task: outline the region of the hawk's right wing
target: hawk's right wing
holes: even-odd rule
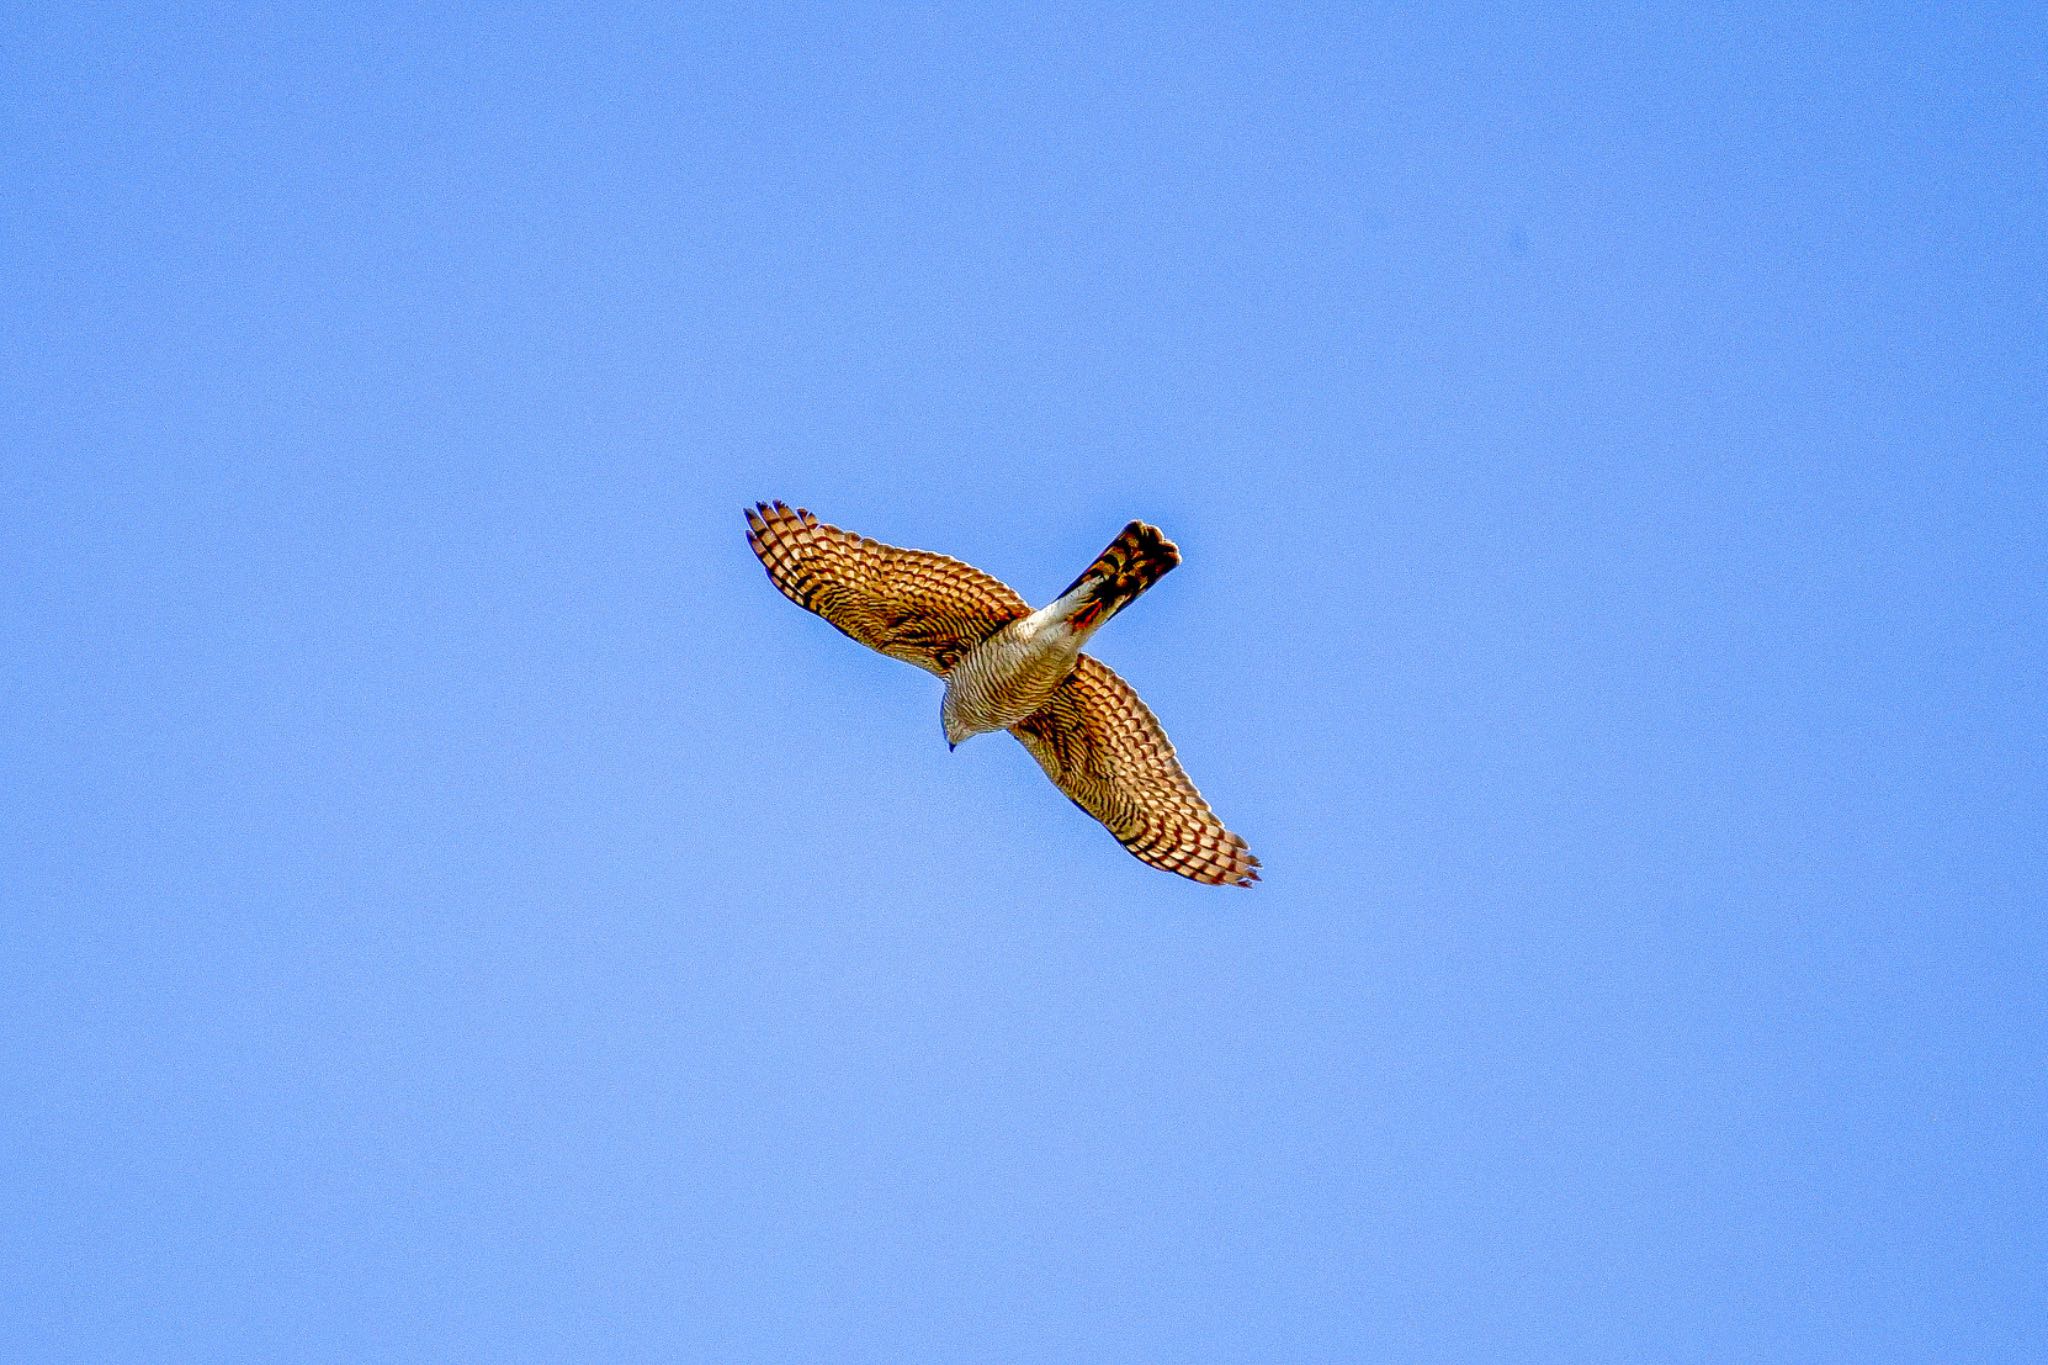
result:
[[[1028,604],[1001,581],[953,558],[930,552],[893,547],[818,521],[809,511],[789,508],[779,501],[747,510],[748,541],[777,588],[793,602],[819,615],[852,638],[883,653],[944,675],[966,652],[1011,621],[1028,614]]]
[[[1146,863],[1206,884],[1249,886],[1257,880],[1259,863],[1242,838],[1230,832],[1215,815],[1180,766],[1170,742],[1151,711],[1126,682],[1100,661],[1084,653],[1047,706],[1012,729],[1050,778],[1077,805],[1101,822],[1127,850]]]

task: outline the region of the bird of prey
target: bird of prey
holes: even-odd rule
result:
[[[949,748],[972,735],[1006,729],[1015,735],[1057,786],[1140,860],[1204,884],[1251,886],[1260,865],[1241,838],[1224,827],[1185,774],[1161,726],[1133,689],[1108,667],[1080,649],[1098,628],[1180,562],[1180,550],[1155,527],[1133,520],[1081,575],[1049,605],[1036,610],[1000,580],[945,555],[890,546],[825,523],[809,512],[776,502],[747,509],[748,542],[779,592],[864,645],[937,674],[946,681],[941,720]]]

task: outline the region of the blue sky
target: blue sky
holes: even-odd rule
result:
[[[2038,6],[1660,9],[1163,8],[206,10],[21,5],[4,20],[0,392],[0,765],[0,1336],[17,1359],[2025,1360],[2048,1353],[2043,583],[2048,581],[2048,27]],[[744,547],[739,507],[764,497],[980,565],[1043,601],[1132,516],[1164,526],[1187,561],[1096,641],[1160,714],[1203,791],[1267,863],[1253,892],[1197,888],[1130,860],[999,735],[945,751],[935,679],[856,647],[776,596]]]

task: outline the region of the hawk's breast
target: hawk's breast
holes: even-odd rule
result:
[[[1071,671],[1079,652],[1080,637],[1058,620],[1042,622],[1034,615],[1011,624],[968,652],[948,675],[943,714],[948,732],[962,735],[1007,729],[1041,710]]]

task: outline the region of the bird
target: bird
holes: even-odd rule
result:
[[[821,521],[811,511],[774,501],[745,508],[748,544],[781,594],[866,646],[944,678],[941,725],[949,749],[977,734],[1009,730],[1058,788],[1143,862],[1202,884],[1249,887],[1259,879],[1260,860],[1219,819],[1184,772],[1161,725],[1130,684],[1081,648],[1098,629],[1181,561],[1179,548],[1156,527],[1134,519],[1061,594],[1036,611],[1014,589],[979,569],[942,554],[892,546]]]

